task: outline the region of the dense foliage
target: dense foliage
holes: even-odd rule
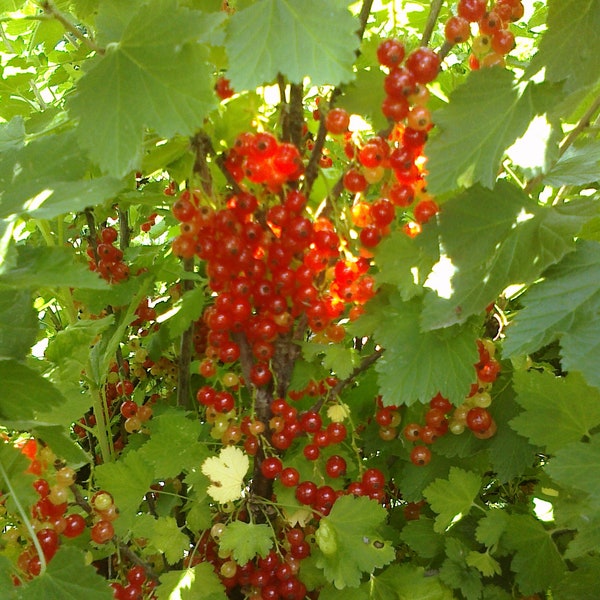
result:
[[[599,201],[600,0],[325,1],[315,0],[0,0],[0,455],[0,588],[3,600],[263,599],[500,600],[512,598],[571,600],[600,597],[600,369],[600,220]]]

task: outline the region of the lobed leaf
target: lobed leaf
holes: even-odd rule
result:
[[[355,78],[352,67],[359,44],[359,40],[355,33],[358,28],[358,22],[342,3],[330,2],[325,8],[319,0],[304,0],[301,5],[289,0],[260,0],[250,6],[235,13],[230,20],[225,43],[229,60],[228,75],[235,89],[242,91],[273,82],[279,73],[294,83],[301,83],[305,77],[310,77],[312,85],[321,85],[346,83]]]

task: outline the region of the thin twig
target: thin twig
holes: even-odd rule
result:
[[[343,389],[344,389],[353,382],[358,375],[366,370],[382,356],[383,351],[382,347],[381,349],[376,350],[371,354],[363,358],[360,364],[353,370],[349,376],[335,384],[330,390],[328,394],[328,399],[332,399],[340,395]]]
[[[444,0],[432,0],[429,14],[427,22],[422,36],[420,46],[426,46],[428,45],[440,12]]]
[[[45,12],[47,14],[61,23],[66,30],[96,53],[103,55],[106,50],[98,46],[93,40],[86,36],[64,15],[49,1],[45,1],[41,3],[41,7]]]
[[[576,125],[563,140],[559,146],[559,157],[563,155],[569,147],[573,144],[575,140],[590,124],[591,120],[594,115],[600,108],[600,96],[598,96],[584,114]]]

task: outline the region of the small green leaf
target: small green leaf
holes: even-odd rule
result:
[[[451,467],[448,479],[437,479],[424,490],[424,495],[433,510],[438,515],[435,520],[434,531],[440,533],[445,531],[452,522],[465,516],[470,512],[473,502],[481,487],[482,482],[479,475],[456,467]]]
[[[320,553],[317,559],[317,566],[322,569],[325,577],[339,589],[346,587],[358,587],[362,573],[372,573],[374,569],[382,567],[394,559],[395,553],[391,543],[383,539],[379,530],[384,524],[386,512],[378,503],[365,497],[343,496],[336,501],[329,515],[321,519],[321,523],[326,522],[337,543],[336,551],[331,554]]]
[[[501,574],[501,568],[499,563],[487,552],[482,552],[472,551],[467,554],[466,561],[467,565],[475,568],[482,573],[483,577],[490,577]]]
[[[229,59],[228,75],[234,88],[241,91],[274,81],[279,73],[294,83],[301,83],[304,77],[309,77],[313,85],[320,85],[346,83],[354,78],[352,67],[359,41],[355,33],[359,26],[358,22],[342,3],[329,3],[325,11],[319,0],[303,0],[301,6],[290,0],[260,0],[249,7],[237,12],[231,17],[227,33],[226,46]]]
[[[169,335],[171,339],[178,337],[196,321],[202,314],[206,300],[206,291],[203,286],[198,286],[182,295],[180,303],[174,308],[178,308],[177,312],[165,322],[169,329]]]
[[[225,590],[211,565],[207,562],[202,562],[194,567],[180,571],[170,571],[162,574],[159,579],[160,583],[156,590],[157,600],[227,600]]]
[[[574,539],[570,541],[564,555],[565,559],[572,560],[596,551],[600,546],[600,516],[596,516],[591,522],[586,522],[578,531]]]
[[[545,372],[528,371],[515,373],[514,377],[517,401],[525,410],[509,422],[510,426],[533,443],[546,448],[548,452],[554,453],[569,443],[579,441],[600,423],[600,391],[589,386],[578,373],[573,372],[564,377],[557,377]]]
[[[481,574],[477,569],[468,565],[466,561],[469,551],[460,540],[450,537],[446,538],[446,553],[447,557],[444,561],[439,571],[439,576],[442,581],[453,588],[459,589],[467,600],[477,600],[481,598],[482,588]]]
[[[167,516],[155,518],[145,513],[137,516],[132,528],[132,534],[137,537],[142,538],[146,541],[144,548],[145,553],[149,555],[159,553],[164,554],[166,560],[169,565],[173,565],[182,559],[184,555],[190,548],[190,541],[178,526],[174,517]]]
[[[274,542],[274,534],[273,529],[269,525],[263,524],[246,523],[241,521],[233,521],[227,525],[219,541],[220,550],[231,551],[234,559],[238,564],[243,565],[255,557],[265,557],[273,546]]]
[[[24,585],[19,596],[20,600],[77,600],[84,598],[91,600],[112,600],[113,594],[106,579],[98,574],[94,566],[86,563],[84,552],[72,546],[61,546],[54,557],[49,563],[46,571],[43,575],[33,578],[28,584]]]
[[[478,182],[488,188],[492,188],[497,177],[498,169],[504,151],[525,132],[535,112],[531,103],[529,89],[516,82],[512,71],[496,68],[471,71],[465,83],[461,85],[451,94],[448,106],[433,113],[433,120],[441,132],[428,143],[428,189],[435,194],[441,194],[462,187],[469,187]]]

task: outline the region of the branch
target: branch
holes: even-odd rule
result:
[[[359,374],[365,371],[381,357],[383,353],[383,348],[376,350],[371,354],[363,358],[360,364],[354,369],[350,375],[333,386],[328,393],[327,399],[332,399],[337,396],[339,396],[343,389],[352,383]]]
[[[99,263],[99,256],[97,250],[97,238],[94,215],[91,208],[86,208],[84,212],[89,230],[88,243],[92,248],[96,265]]]
[[[200,178],[201,185],[204,192],[207,196],[212,197],[212,176],[207,161],[207,157],[211,152],[214,153],[214,149],[211,141],[209,137],[204,131],[199,131],[191,140],[191,145],[195,154],[195,160],[193,170]]]
[[[422,36],[420,46],[426,46],[428,45],[440,12],[444,0],[432,0],[429,14],[427,22]]]
[[[45,12],[47,14],[61,23],[66,30],[96,53],[101,55],[105,54],[105,49],[98,46],[93,40],[86,36],[71,22],[50,2],[46,0],[41,3],[41,7]]]

